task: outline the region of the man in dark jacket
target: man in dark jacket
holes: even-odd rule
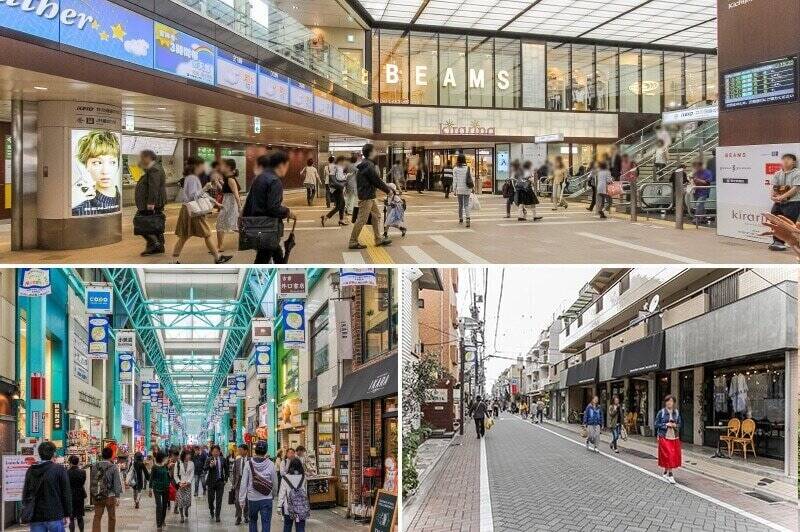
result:
[[[349,249],[363,249],[367,247],[357,241],[361,232],[371,215],[375,245],[383,246],[391,244],[391,240],[382,236],[382,218],[376,199],[376,189],[380,189],[388,195],[391,191],[381,179],[374,161],[376,153],[373,145],[368,143],[363,146],[362,151],[364,159],[358,166],[357,176],[358,214],[350,238]]]
[[[26,473],[23,489],[22,500],[24,505],[27,501],[33,501],[34,507],[30,525],[32,529],[39,528],[49,530],[55,530],[62,526],[66,525],[72,507],[71,490],[67,470],[63,467],[51,461],[56,451],[54,443],[45,441],[39,445],[38,450],[41,461],[31,466]]]
[[[195,479],[194,492],[194,496],[198,496],[199,490],[202,484],[203,497],[206,495],[206,489],[205,476],[203,471],[208,455],[205,446],[201,449],[200,447],[195,447],[193,454],[192,460],[194,464]]]
[[[220,514],[225,484],[229,475],[229,466],[227,460],[221,454],[221,449],[217,444],[211,447],[211,454],[206,463],[204,469],[207,475],[208,500],[208,504],[211,515],[211,520],[216,519],[216,522],[220,522]]]
[[[276,150],[257,159],[256,166],[257,176],[253,182],[248,193],[241,217],[269,217],[292,220],[296,218],[287,207],[283,205],[283,186],[280,178],[284,177],[288,170],[288,154],[280,150]],[[255,264],[269,264],[272,260],[276,265],[284,262],[283,252],[279,246],[273,249],[257,249]]]
[[[144,169],[144,173],[138,182],[135,189],[135,201],[138,214],[160,214],[162,217],[166,200],[166,177],[163,168],[156,160],[156,154],[151,150],[145,150],[140,153],[140,166]],[[163,254],[165,250],[163,232],[156,234],[143,235],[146,242],[146,249],[140,254],[144,256],[159,254]]]
[[[477,396],[474,405],[472,412],[472,415],[474,419],[478,439],[485,435],[485,428],[484,421],[486,416],[487,408],[486,403],[482,400],[480,396]]]

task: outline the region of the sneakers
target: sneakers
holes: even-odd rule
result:
[[[768,249],[771,251],[784,251],[787,249],[785,245],[786,244],[782,244],[775,242],[774,243],[770,245]]]
[[[671,474],[669,474],[667,478],[667,481],[671,484],[676,484],[676,481],[673,475]]]
[[[229,262],[233,257],[232,255],[220,255],[218,259],[214,260],[215,264],[221,264]]]
[[[463,223],[463,219],[459,219],[459,225],[462,225]]]
[[[348,249],[355,250],[367,249],[365,248],[368,247],[364,245],[359,243],[351,243],[350,245],[349,243]]]
[[[662,478],[665,482],[669,482],[669,478],[667,474],[665,473],[662,474]]]
[[[537,221],[541,220],[544,218],[541,216],[538,216],[534,217],[532,221],[536,222]]]
[[[387,238],[383,238],[383,239],[375,245],[380,246],[386,246],[391,245],[392,241],[391,239]]]
[[[467,218],[466,223],[466,228],[470,228],[470,220],[471,219]]]

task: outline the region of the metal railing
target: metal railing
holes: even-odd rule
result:
[[[367,97],[366,70],[362,67],[361,62],[346,55],[337,48],[329,44],[316,45],[317,37],[311,30],[274,5],[271,1],[261,0],[246,2],[250,10],[244,11],[228,4],[222,0],[171,0],[237,34],[301,66],[362,97]],[[266,20],[267,27],[256,20]],[[262,10],[259,16],[254,16],[258,10]]]

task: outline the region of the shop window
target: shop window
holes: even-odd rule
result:
[[[600,111],[618,111],[618,94],[619,90],[618,75],[618,70],[619,50],[615,47],[597,47],[596,50],[596,109]]]
[[[365,286],[362,291],[362,325],[364,344],[364,361],[384,353],[397,346],[396,328],[397,310],[397,304],[394,297],[395,283],[393,277],[392,270],[377,270],[377,286]]]
[[[383,30],[380,33],[380,80],[380,102],[387,103],[403,104],[408,103],[409,74],[409,44],[407,34]]]
[[[590,45],[575,45],[572,49],[572,109],[584,111],[594,109],[596,97],[595,86],[594,61],[594,46]]]
[[[645,113],[660,113],[662,109],[662,52],[642,51],[642,78],[640,89],[642,100],[642,111]]]
[[[380,46],[380,30],[375,29],[371,33],[372,62],[371,71],[371,92],[372,100],[376,102],[380,102],[381,95],[380,92],[380,80],[382,69],[381,65]]]
[[[441,34],[439,38],[439,76],[440,106],[466,106],[466,37]]]
[[[520,104],[521,81],[520,50],[520,44],[518,40],[496,38],[495,43],[495,107],[504,108],[518,108]]]
[[[310,357],[311,375],[318,376],[329,368],[329,309],[327,303],[309,320],[310,340]]]
[[[553,110],[561,110],[570,109],[572,105],[570,100],[571,88],[570,76],[571,68],[570,61],[571,49],[571,45],[566,43],[548,43],[547,48],[547,108]]]
[[[493,63],[494,51],[494,44],[493,39],[484,37],[468,37],[468,106],[473,107],[493,107],[494,67]]]
[[[686,55],[686,100],[687,106],[701,102],[705,99],[704,90],[704,63],[705,56],[700,54]]]
[[[544,108],[546,99],[545,90],[545,45],[540,43],[522,42],[522,94],[524,107],[533,108]]]
[[[718,77],[717,56],[713,55],[707,55],[705,58],[705,80],[706,90],[705,99],[711,101],[717,101],[718,97]]]
[[[684,91],[683,86],[683,53],[673,53],[667,52],[664,56],[664,101],[665,109],[670,109],[683,107],[683,95]]]
[[[436,34],[412,33],[410,39],[410,81],[411,85],[410,96],[410,103],[420,105],[437,105],[438,71],[438,39]]]
[[[640,74],[640,50],[628,50],[620,54],[619,59],[620,101],[620,112],[639,112]]]

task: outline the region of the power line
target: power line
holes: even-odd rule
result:
[[[499,325],[500,309],[503,293],[504,284],[505,268],[503,268],[501,272],[501,283],[496,315],[496,322],[494,338],[494,351],[497,352],[497,342]],[[487,278],[488,276],[488,270],[487,272]]]

